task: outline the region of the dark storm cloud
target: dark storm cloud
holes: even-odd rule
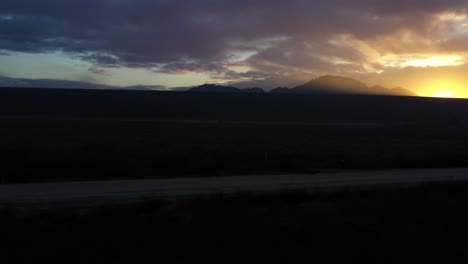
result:
[[[89,54],[81,56],[81,59],[95,63],[101,65],[107,65],[109,66],[114,65],[118,65],[120,62],[119,58],[114,56],[109,55],[100,53],[91,53],[93,54]]]
[[[397,32],[403,28],[417,33],[420,38],[430,37],[434,15],[443,12],[466,12],[466,0],[432,0],[418,1],[398,0],[394,1],[382,0],[337,0],[321,1],[299,0],[192,0],[84,0],[74,1],[52,0],[2,0],[0,4],[0,51],[38,52],[61,51],[78,54],[81,58],[102,67],[142,67],[165,73],[204,72],[218,74],[227,72],[238,54],[253,52],[255,56],[243,61],[244,65],[252,67],[256,73],[268,71],[285,75],[299,73],[303,69],[323,71],[349,66],[332,64],[328,58],[333,57],[359,66],[366,60],[362,52],[344,45],[329,42],[330,38],[340,34],[347,34],[364,41],[373,40],[378,36]],[[458,46],[465,42],[448,44]],[[234,77],[231,71],[226,77]]]
[[[217,73],[222,72],[227,70],[226,63],[212,62],[203,63],[197,62],[187,62],[181,61],[183,62],[170,62],[158,65],[153,68],[154,72],[174,74],[189,72],[198,72]]]

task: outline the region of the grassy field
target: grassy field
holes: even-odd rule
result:
[[[159,262],[183,263],[197,261],[223,263],[237,263],[249,260],[259,263],[279,262],[288,263],[300,261],[326,263],[337,261],[355,263],[466,263],[468,259],[468,191],[468,184],[446,184],[442,185],[428,185],[416,188],[353,192],[327,193],[314,193],[298,192],[290,193],[218,195],[181,200],[166,200],[150,199],[143,203],[92,208],[63,208],[35,209],[0,207],[0,234],[4,243],[0,250],[2,259],[6,263],[28,263],[45,260],[49,263],[86,263],[95,262],[114,263]]]
[[[77,180],[155,178],[163,177],[229,175],[285,173],[312,173],[323,170],[342,169],[428,168],[433,167],[468,167],[468,126],[456,126],[392,125],[372,127],[351,126],[339,127],[315,126],[225,125],[165,124],[167,125],[77,122],[68,121],[28,122],[10,121],[0,124],[0,164],[2,172],[2,182],[9,183],[39,181],[62,181]]]
[[[406,97],[360,96],[333,96],[253,94],[219,94],[154,92],[32,89],[0,89],[0,183],[51,181],[157,178],[164,177],[204,177],[208,176],[289,173],[312,173],[324,170],[347,169],[427,168],[436,167],[468,167],[468,123],[468,101]],[[311,123],[344,124],[339,126],[329,125],[310,125]],[[165,123],[156,120],[180,121]]]

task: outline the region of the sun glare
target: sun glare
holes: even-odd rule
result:
[[[438,91],[440,92],[436,92],[433,96],[433,97],[448,98],[457,98],[456,94],[450,91]]]
[[[456,66],[463,65],[464,61],[462,57],[460,56],[435,56],[433,57],[414,59],[409,60],[401,64],[403,65],[400,66],[407,67],[409,66],[414,67],[431,67],[452,66]]]
[[[433,82],[424,89],[420,94],[425,97],[451,98],[468,98],[468,91],[466,91],[463,87],[463,86],[453,83],[449,82]]]

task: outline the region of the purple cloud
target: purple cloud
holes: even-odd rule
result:
[[[440,33],[434,23],[436,16],[445,13],[467,14],[466,0],[391,1],[383,0],[333,0],[325,1],[293,0],[289,1],[277,0],[196,0],[192,1],[174,0],[84,0],[77,1],[47,0],[38,1],[26,0],[3,0],[0,4],[0,53],[64,51],[94,64],[98,70],[104,67],[130,67],[145,68],[164,73],[205,72],[219,79],[244,81],[249,80],[264,81],[278,76],[298,80],[302,76],[331,72],[358,72],[383,67],[368,59],[368,52],[347,40],[368,44],[380,55],[436,49],[456,49],[466,53],[466,35],[456,35],[439,46],[433,41]],[[403,44],[402,31],[415,41]],[[233,71],[233,65],[250,68],[246,71]]]

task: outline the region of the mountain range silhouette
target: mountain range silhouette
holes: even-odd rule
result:
[[[418,96],[417,94],[407,89],[399,87],[390,89],[378,85],[370,87],[358,80],[352,78],[336,76],[326,75],[299,86],[292,88],[281,87],[271,90],[270,93],[281,94],[327,94],[331,95],[335,94],[378,95],[405,96]],[[241,89],[236,87],[211,84],[205,84],[188,90],[191,92],[204,92],[227,93],[265,93],[264,89],[258,88]]]

